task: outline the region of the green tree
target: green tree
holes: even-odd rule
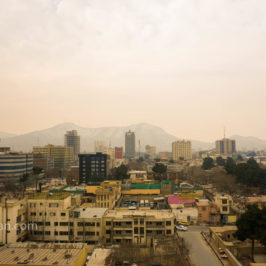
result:
[[[111,170],[112,176],[115,179],[121,180],[123,179],[127,179],[129,178],[128,171],[128,167],[126,165],[122,164],[120,166],[116,167]]]
[[[216,158],[216,161],[217,165],[222,166],[226,165],[225,164],[225,159],[224,159],[220,156]]]
[[[214,167],[214,161],[211,157],[207,157],[205,158],[204,158],[202,166],[202,169],[207,170],[208,170]]]
[[[234,160],[232,159],[234,158],[228,157],[227,159],[224,167],[227,173],[230,174],[235,174],[236,164]]]
[[[251,259],[253,263],[254,261],[254,244],[255,240],[258,240],[261,244],[266,245],[266,210],[265,206],[261,211],[256,205],[250,205],[252,206],[248,206],[248,208],[246,212],[240,216],[236,223],[237,228],[238,228],[235,234],[235,235],[239,240],[244,241],[249,238],[252,242],[251,253]]]
[[[237,161],[243,161],[243,156],[242,158],[241,154],[238,154],[237,157]]]
[[[167,170],[167,166],[161,163],[155,163],[155,164],[152,169],[152,170],[155,174],[155,177],[158,177],[156,178],[162,180]]]

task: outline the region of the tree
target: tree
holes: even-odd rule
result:
[[[115,179],[121,180],[123,179],[127,179],[129,178],[128,171],[128,167],[126,165],[122,164],[120,166],[116,167],[111,170],[112,176]]]
[[[266,245],[266,210],[265,206],[261,211],[256,205],[250,205],[252,206],[248,206],[247,211],[243,214],[239,218],[236,223],[237,228],[238,228],[235,234],[235,235],[239,240],[244,241],[249,238],[252,242],[251,253],[251,259],[253,263],[254,261],[254,244],[255,240],[258,240],[261,244]]]
[[[238,161],[243,161],[243,157],[239,154],[238,153],[237,160]]]
[[[167,170],[167,166],[161,163],[155,163],[155,164],[152,169],[152,170],[155,174],[157,178],[158,176],[160,180],[163,179],[163,175],[165,174]]]
[[[43,172],[41,171],[44,170],[40,167],[33,167],[33,173],[34,175],[38,175]]]
[[[227,173],[229,174],[233,174],[235,173],[236,165],[234,160],[232,159],[234,158],[228,157],[225,163],[225,166],[224,167]]]
[[[204,158],[202,166],[202,169],[207,170],[208,170],[214,167],[214,161],[211,157],[207,157],[205,158]]]
[[[225,159],[224,159],[220,156],[216,158],[216,161],[217,165],[222,166],[226,165],[225,164]]]

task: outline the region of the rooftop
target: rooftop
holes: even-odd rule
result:
[[[107,210],[107,208],[90,208],[86,207],[82,208],[83,207],[74,209],[74,212],[79,212],[79,218],[100,218],[104,215]]]
[[[63,200],[72,195],[66,192],[47,193],[45,192],[39,192],[28,196],[28,199],[33,200]]]
[[[110,249],[104,249],[98,248],[94,250],[92,256],[91,254],[90,259],[87,265],[87,266],[104,265],[105,265],[105,261],[108,256],[110,255],[112,250]]]
[[[195,200],[187,199],[180,199],[178,195],[170,195],[168,198],[168,204],[184,204],[188,203],[186,204],[191,204],[195,202]]]
[[[37,243],[32,242],[33,243],[22,243],[10,244],[0,248],[0,265],[16,265],[20,264],[35,265],[51,265],[55,264],[59,266],[71,265],[75,265],[81,254],[85,246],[85,245],[80,243],[70,244]]]
[[[210,230],[215,233],[222,233],[228,231],[236,231],[237,229],[237,227],[235,226],[223,226],[219,227],[210,227]]]
[[[145,216],[154,217],[158,219],[163,218],[172,218],[174,217],[173,213],[169,210],[128,210],[122,211],[124,210],[118,211],[114,210],[110,210],[106,213],[105,217],[110,218],[115,218],[122,219],[127,217],[136,216]]]

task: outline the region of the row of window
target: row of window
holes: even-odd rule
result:
[[[37,216],[37,213],[36,212],[32,212],[31,211],[30,216]],[[46,216],[47,215],[46,211],[45,213],[39,212],[39,216],[41,216],[45,215]],[[56,216],[56,213],[54,212],[50,212],[49,215],[52,216]],[[63,218],[64,216],[65,218],[66,214],[65,212],[61,212],[60,214]]]
[[[97,223],[91,222],[79,222],[78,221],[77,226],[83,227],[84,226],[95,226],[95,224],[98,228],[100,225],[100,224],[98,221]],[[73,222],[54,222],[54,226],[73,226]],[[44,226],[42,225],[49,226],[52,224],[48,221],[49,222],[42,222],[36,221],[38,222],[33,222],[33,223],[38,225],[39,226]],[[30,224],[32,223],[31,221]]]
[[[116,230],[114,231],[115,235],[120,235],[124,233],[128,234],[132,234],[132,230],[127,230],[123,231],[119,230]],[[163,234],[163,230],[146,230],[146,234],[151,234],[155,233],[159,235],[162,234]],[[140,228],[134,228],[134,234],[144,234],[144,228],[142,227]],[[106,234],[109,235],[111,234],[111,230],[106,230]],[[173,232],[170,230],[166,230],[166,234],[170,234]]]
[[[126,224],[127,225],[131,226],[132,224],[132,222],[114,222],[114,226],[121,226]],[[150,225],[163,226],[163,222],[154,222],[148,221],[147,220],[146,225]],[[171,226],[172,222],[171,221],[167,221],[165,222],[166,226]],[[106,226],[110,226],[111,225],[111,221],[106,221]],[[134,220],[134,225],[137,225],[138,224],[138,220]],[[140,219],[140,224],[144,224],[144,220],[142,219]]]

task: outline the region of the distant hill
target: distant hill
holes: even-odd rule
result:
[[[237,150],[242,151],[259,150],[266,150],[266,140],[262,140],[258,138],[250,136],[245,137],[237,135],[235,135],[230,138],[236,140],[236,146]]]
[[[125,136],[125,132],[129,130],[129,129],[135,132],[136,136],[136,149],[138,152],[138,140],[140,140],[142,152],[145,148],[145,145],[153,145],[157,147],[157,151],[171,151],[171,143],[179,138],[168,133],[159,127],[145,123],[136,124],[124,127],[113,127],[91,128],[87,128],[81,127],[72,123],[63,123],[47,129],[31,132],[30,133],[2,139],[1,146],[9,146],[18,151],[31,151],[33,146],[50,144],[63,145],[64,141],[64,135],[66,131],[76,129],[81,137],[81,151],[94,151],[94,140],[104,140],[108,146],[110,142],[112,146],[124,146]],[[192,140],[192,144],[193,150],[199,150],[213,148],[215,144]]]
[[[3,132],[0,132],[0,139],[11,137],[16,136],[15,134]],[[1,146],[1,141],[0,144]]]

